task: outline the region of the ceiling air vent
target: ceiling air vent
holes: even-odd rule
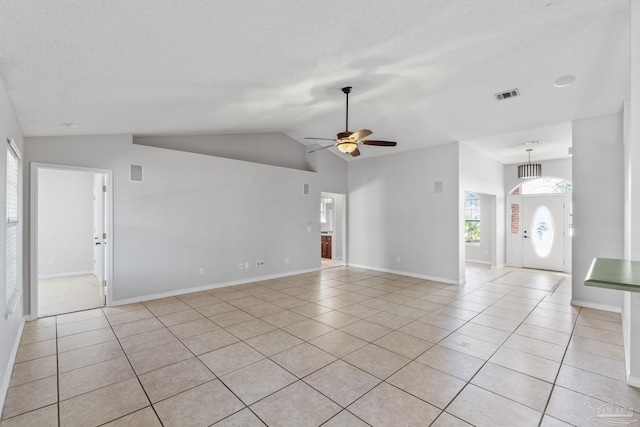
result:
[[[495,96],[498,101],[514,97],[520,96],[520,95],[518,88],[499,93],[495,94]]]

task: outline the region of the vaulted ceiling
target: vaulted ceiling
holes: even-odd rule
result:
[[[283,132],[306,145],[305,136],[331,137],[344,129],[344,96],[339,88],[353,85],[350,101],[350,129],[371,128],[373,138],[399,141],[396,148],[363,147],[361,158],[471,139],[480,144],[489,137],[551,127],[577,119],[619,111],[629,92],[629,0],[396,0],[268,0],[135,0],[61,0],[57,1],[3,0],[0,4],[0,72],[25,136],[80,134],[191,135],[272,132]],[[493,94],[517,88],[522,96],[497,102]],[[564,75],[575,75],[575,82],[567,87],[554,87],[554,81]]]

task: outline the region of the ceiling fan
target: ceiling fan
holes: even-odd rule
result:
[[[355,132],[350,132],[348,129],[348,118],[349,108],[348,100],[352,87],[348,86],[341,89],[346,96],[346,120],[345,131],[338,133],[336,139],[328,138],[303,138],[305,139],[320,140],[335,141],[335,143],[309,151],[308,153],[310,153],[335,146],[342,152],[346,154],[349,154],[354,157],[359,156],[360,152],[358,148],[358,144],[378,146],[387,146],[392,147],[397,145],[397,142],[374,140],[362,140],[373,133],[367,129],[362,129]]]

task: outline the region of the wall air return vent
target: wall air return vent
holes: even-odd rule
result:
[[[520,96],[519,90],[517,88],[515,89],[509,90],[504,92],[498,93],[495,94],[496,99],[499,101],[515,97]]]
[[[130,181],[133,182],[142,182],[143,180],[143,172],[142,165],[135,165],[131,164],[130,167]]]

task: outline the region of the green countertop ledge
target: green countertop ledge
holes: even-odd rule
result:
[[[634,261],[617,259],[595,258],[590,268],[584,283],[588,286],[634,292],[640,292],[640,261]]]

